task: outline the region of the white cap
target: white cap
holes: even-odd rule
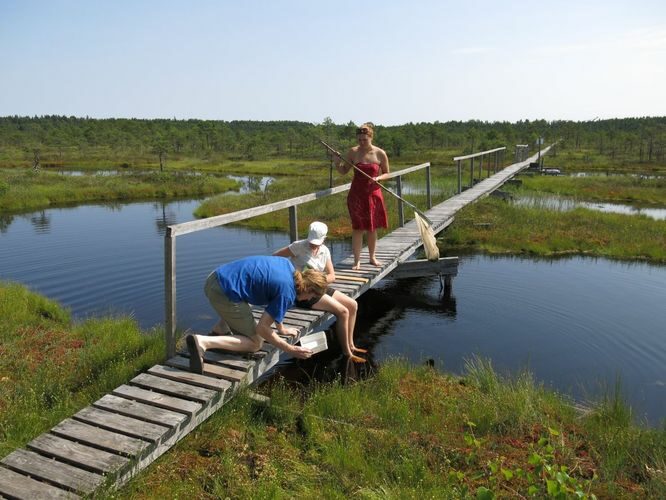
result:
[[[316,221],[311,223],[309,227],[309,231],[307,239],[308,242],[314,245],[322,245],[327,234],[328,228],[326,224],[322,222]]]

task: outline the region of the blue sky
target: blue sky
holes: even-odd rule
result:
[[[495,1],[375,0],[326,2],[291,0],[148,1],[108,0],[0,0],[0,116],[58,114],[71,116],[243,120],[296,120],[320,123],[328,116],[338,123],[371,121],[382,125],[472,119],[498,121],[612,118],[666,115],[666,1],[643,0],[625,1]]]

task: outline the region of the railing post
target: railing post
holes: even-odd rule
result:
[[[292,243],[298,239],[297,205],[289,207],[289,210],[290,240]]]
[[[167,227],[165,238],[165,251],[164,255],[165,271],[165,311],[166,315],[165,322],[165,335],[166,359],[170,359],[175,355],[176,335],[176,239],[171,234],[171,228]]]
[[[494,163],[494,167],[493,171],[494,175],[497,171],[498,163],[498,161],[500,151],[496,151],[495,154]]]
[[[470,187],[471,189],[474,185],[474,181],[473,183],[474,177],[474,158],[471,158],[470,160],[471,164],[470,183]]]
[[[457,164],[458,182],[458,187],[457,191],[459,195],[462,191],[462,171],[461,160],[457,160]]]
[[[404,226],[404,211],[403,202],[400,200],[398,200],[398,211],[399,225],[400,227]],[[398,197],[402,197],[402,183],[401,176],[396,177],[397,183],[396,189]]]
[[[427,207],[428,209],[432,208],[432,204],[431,183],[431,167],[429,163],[426,169],[426,195],[427,201],[426,199]]]

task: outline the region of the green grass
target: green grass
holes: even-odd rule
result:
[[[579,177],[557,176],[520,176],[524,186],[514,190],[518,194],[529,192],[528,194],[541,193],[570,197],[587,201],[638,203],[644,206],[655,205],[666,206],[666,178],[644,178],[632,176],[615,176],[605,177],[601,176]]]
[[[658,263],[666,262],[666,221],[654,220],[644,216],[604,213],[583,208],[579,208],[566,212],[516,206],[499,199],[488,197],[464,208],[458,214],[454,223],[444,234],[439,245],[448,253],[459,251],[483,251],[491,253],[508,253],[541,256],[557,256],[573,254],[582,254],[629,260],[638,259]]]
[[[278,379],[257,389],[272,399],[268,406],[257,403],[243,391],[119,491],[100,492],[99,498],[351,498],[449,498],[542,497],[661,498],[666,492],[666,420],[660,429],[648,429],[633,424],[630,410],[622,400],[619,385],[609,390],[585,415],[574,411],[568,400],[536,383],[529,372],[505,376],[496,373],[488,359],[468,359],[463,377],[442,374],[426,366],[414,366],[399,360],[388,361],[364,380],[349,384],[339,382],[291,386]],[[104,318],[73,324],[67,310],[17,284],[1,283],[0,288],[0,456],[4,456],[162,359],[164,347],[161,332],[141,333],[132,318]]]
[[[6,455],[111,390],[164,358],[163,331],[141,332],[133,319],[128,317],[90,319],[81,323],[73,323],[68,312],[56,303],[30,291],[21,285],[0,282],[0,456]]]
[[[147,199],[163,199],[187,196],[196,196],[207,195],[233,189],[238,189],[239,183],[233,180],[212,175],[196,175],[174,172],[158,172],[145,173],[133,172],[117,176],[92,175],[74,176],[65,176],[54,172],[46,171],[34,172],[28,169],[0,169],[0,211],[21,211],[66,204],[105,201],[125,201]]]
[[[604,406],[581,418],[564,399],[536,384],[528,372],[512,378],[498,376],[488,361],[474,359],[469,362],[466,376],[458,378],[396,360],[386,363],[371,378],[349,385],[335,383],[292,388],[282,382],[262,388],[272,401],[267,407],[240,394],[178,445],[112,497],[137,499],[144,498],[487,498],[544,497],[560,490],[566,498],[578,493],[583,497],[658,497],[666,492],[663,468],[666,440],[666,430],[645,429],[603,418]],[[627,436],[617,450],[612,450],[604,443],[618,435]],[[631,457],[622,461],[614,460],[618,452]],[[633,455],[639,442],[642,446],[640,455]]]

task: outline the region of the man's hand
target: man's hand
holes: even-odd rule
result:
[[[291,348],[289,351],[290,355],[291,354],[295,357],[301,359],[306,359],[312,356],[313,352],[309,349],[305,348],[301,346],[290,346]]]

